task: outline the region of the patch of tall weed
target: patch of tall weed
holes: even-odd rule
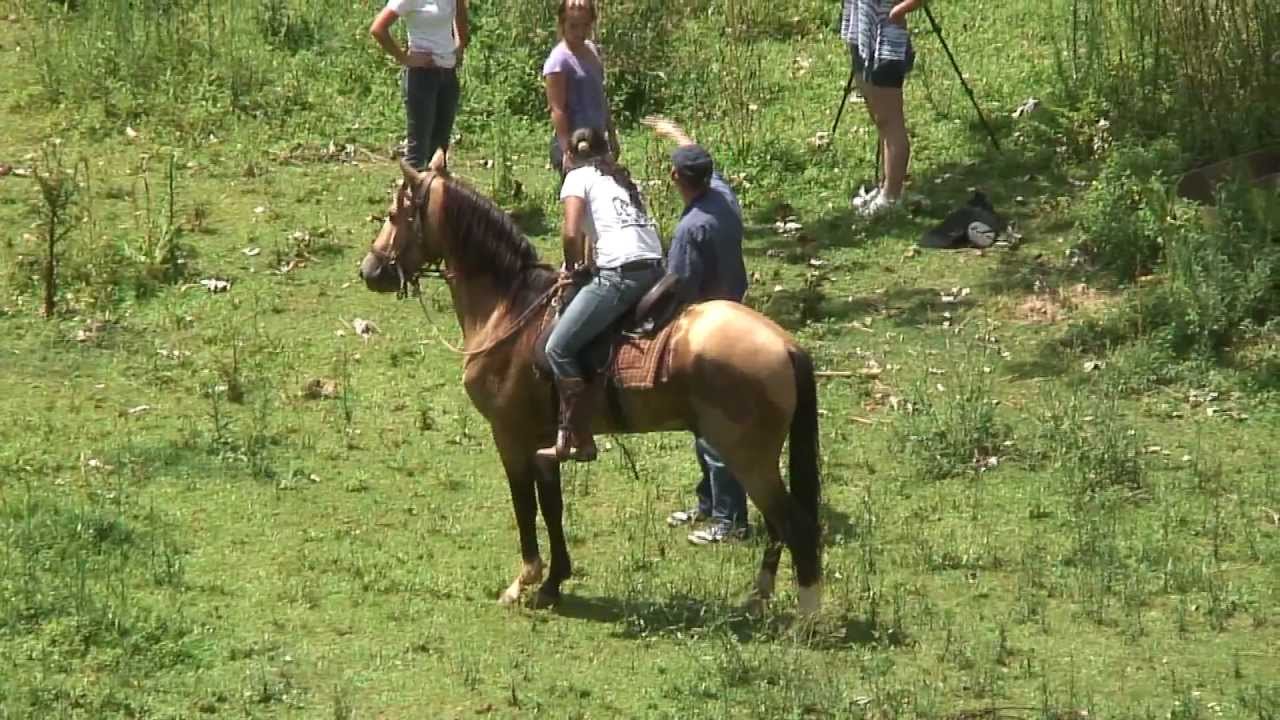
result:
[[[300,119],[323,115],[333,124],[380,109],[387,118],[395,113],[394,103],[374,103],[357,110],[381,80],[394,86],[394,73],[375,57],[377,50],[362,29],[371,18],[336,0],[275,3],[220,3],[213,0],[84,0],[75,4],[56,3],[34,4],[27,9],[40,31],[31,44],[45,102],[76,107],[78,129],[118,134],[126,124],[174,134],[190,142],[243,118],[298,125]]]
[[[967,363],[961,363],[949,369],[946,375],[927,375],[915,384],[895,425],[893,443],[895,450],[908,459],[915,477],[922,480],[940,480],[959,475],[976,474],[997,465],[1011,430],[998,413],[998,402],[993,393],[991,377],[986,368]]]
[[[1274,213],[1275,206],[1258,203],[1280,203],[1280,194],[1270,191],[1265,193],[1239,186],[1225,189],[1220,199],[1216,220],[1207,222],[1197,215],[1185,213],[1170,220],[1171,230],[1165,250],[1165,272],[1168,280],[1152,289],[1147,300],[1148,316],[1165,337],[1171,349],[1180,354],[1220,355],[1229,351],[1250,328],[1267,324],[1280,314],[1280,226],[1280,216]]]
[[[37,654],[29,659],[51,668],[114,666],[136,674],[147,674],[191,662],[197,657],[196,628],[180,614],[160,607],[157,594],[184,590],[185,551],[169,526],[153,513],[140,513],[128,503],[123,483],[107,493],[90,494],[77,502],[38,494],[32,479],[4,470],[13,492],[0,501],[0,536],[3,540],[5,573],[0,573],[0,638],[29,638]],[[99,464],[89,471],[96,475],[111,476],[113,468]],[[57,672],[32,680],[33,687],[56,679]]]
[[[1232,154],[1280,139],[1280,126],[1273,121],[1280,109],[1280,75],[1269,71],[1277,62],[1276,48],[1280,33],[1280,5],[1269,2],[1222,2],[1218,0],[1190,0],[1152,3],[1141,0],[1060,0],[1067,8],[1069,24],[1058,47],[1058,81],[1063,97],[1100,104],[1115,128],[1123,132],[1149,137],[1173,133],[1183,148],[1198,156]]]
[[[1176,149],[1166,142],[1146,147],[1128,147],[1117,150],[1106,159],[1099,174],[1083,197],[1076,213],[1077,230],[1081,238],[1080,248],[1096,266],[1128,282],[1152,271],[1161,259],[1167,219],[1170,209],[1167,198],[1170,174],[1176,170],[1181,159]]]
[[[1104,495],[1136,493],[1144,487],[1144,470],[1141,460],[1141,435],[1124,417],[1113,393],[1098,398],[1085,393],[1055,394],[1047,396],[1042,410],[1031,425],[1034,434],[1026,441],[1028,455],[1036,465],[1057,474],[1074,503],[1085,503]]]
[[[1081,216],[1086,245],[1099,265],[1135,275],[1150,272],[1124,305],[1101,318],[1087,319],[1068,331],[1066,342],[1099,350],[1114,348],[1136,338],[1149,338],[1176,357],[1224,359],[1240,341],[1255,336],[1258,329],[1272,324],[1280,312],[1280,216],[1276,211],[1276,192],[1240,186],[1224,187],[1213,217],[1182,203],[1168,203],[1152,184],[1143,192],[1133,192],[1139,185],[1123,183],[1091,193]]]

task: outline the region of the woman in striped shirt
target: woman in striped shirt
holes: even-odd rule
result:
[[[864,217],[873,217],[892,210],[900,204],[910,153],[910,145],[906,130],[903,102],[903,84],[914,63],[914,54],[905,16],[923,4],[923,0],[845,0],[840,35],[849,46],[858,87],[879,133],[884,166],[884,180],[880,186],[854,199],[854,206]]]

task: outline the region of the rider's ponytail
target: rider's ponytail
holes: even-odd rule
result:
[[[642,214],[648,214],[644,201],[628,170],[613,158],[604,132],[595,128],[580,128],[572,133],[569,144],[572,163],[572,167],[591,166],[603,175],[609,176],[621,187],[626,190],[633,206]]]

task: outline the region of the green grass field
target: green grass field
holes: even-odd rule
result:
[[[172,108],[140,115],[73,98],[50,103],[40,74],[51,41],[30,2],[0,14],[0,163],[30,169],[55,137],[66,165],[88,168],[66,247],[59,314],[40,318],[38,193],[31,177],[0,176],[0,718],[445,718],[541,716],[555,718],[1280,718],[1280,494],[1271,447],[1280,436],[1280,332],[1262,327],[1227,361],[1175,359],[1146,340],[1112,346],[1090,336],[1088,321],[1119,311],[1135,291],[1072,260],[1080,237],[1071,212],[1097,166],[1071,140],[1106,132],[1055,105],[1054,46],[1062,9],[1051,3],[938,3],[948,38],[1007,149],[994,153],[923,18],[915,20],[921,61],[907,93],[914,154],[910,189],[929,203],[886,223],[859,224],[847,199],[870,174],[871,129],[861,106],[850,104],[837,138],[822,144],[847,67],[843,48],[829,29],[766,34],[707,58],[707,87],[670,88],[669,110],[723,160],[747,207],[750,303],[791,326],[827,376],[820,384],[828,603],[813,626],[796,625],[788,558],[770,615],[752,620],[739,610],[760,558],[760,541],[700,549],[663,523],[667,512],[690,503],[697,468],[688,434],[607,438],[599,463],[565,469],[567,525],[576,573],[555,610],[504,609],[495,600],[518,568],[517,536],[506,483],[486,426],[461,389],[461,361],[441,343],[460,338],[443,286],[424,280],[425,307],[367,292],[354,273],[389,200],[399,111],[390,67],[363,110],[351,88],[305,86],[311,104],[294,115],[240,115],[219,125],[216,102],[175,95]],[[481,80],[505,68],[496,52],[470,58],[454,169],[513,210],[545,258],[558,261],[558,206],[545,158],[546,122],[494,112]],[[1018,240],[987,251],[914,251],[914,238],[979,186],[1017,223]],[[670,231],[679,199],[662,185],[662,148],[628,124],[623,152]],[[377,4],[347,3],[352,43]],[[1032,95],[1047,106],[1023,121],[1009,115]],[[803,237],[777,233],[774,222],[794,214]],[[354,319],[373,320],[379,332],[361,338]],[[349,64],[381,68],[371,49]],[[203,279],[227,280],[230,290],[210,293]],[[812,2],[796,13],[835,14]],[[282,69],[279,84],[305,83]]]

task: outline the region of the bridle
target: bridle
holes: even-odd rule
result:
[[[391,252],[370,248],[370,253],[377,257],[386,265],[395,269],[400,283],[396,293],[397,299],[404,299],[410,295],[421,296],[419,281],[424,274],[433,274],[444,279],[449,279],[449,273],[441,268],[439,263],[429,267],[425,264],[412,273],[407,273],[399,260],[400,250],[394,246]],[[408,240],[420,247],[424,246],[426,214],[428,210],[432,185],[439,177],[433,172],[427,180],[425,189],[420,197],[411,191],[410,196],[410,206],[411,214],[409,219]]]
[[[512,338],[534,317],[554,300],[562,289],[571,284],[570,278],[563,274],[510,324],[504,331],[481,347],[470,350],[459,348],[445,340],[431,316],[419,285],[419,278],[425,274],[434,274],[449,283],[455,278],[454,273],[437,265],[433,267],[423,266],[411,274],[406,272],[398,260],[400,251],[386,252],[371,248],[370,252],[387,264],[396,268],[400,281],[397,298],[403,299],[411,294],[417,298],[426,318],[442,345],[469,360],[485,353]],[[421,246],[425,241],[425,224],[431,189],[438,176],[433,173],[427,181],[426,187],[421,199],[411,193],[411,214],[408,231],[411,241]],[[544,323],[546,316],[544,312],[542,316]]]

